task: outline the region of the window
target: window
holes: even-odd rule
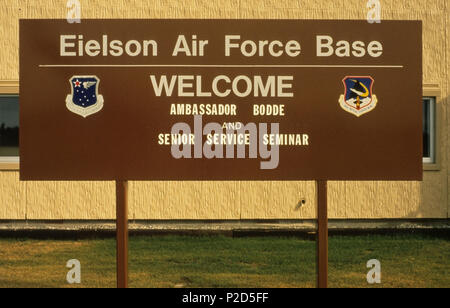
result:
[[[424,97],[423,100],[423,163],[436,163],[436,99],[433,97]]]
[[[19,100],[17,95],[0,95],[0,162],[18,162],[19,150]]]

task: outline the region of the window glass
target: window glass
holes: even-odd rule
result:
[[[423,162],[428,163],[435,163],[435,99],[430,97],[425,97],[423,100]]]
[[[12,157],[19,156],[19,108],[18,95],[14,96],[0,95],[0,157]]]

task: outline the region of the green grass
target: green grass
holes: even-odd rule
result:
[[[129,251],[130,287],[315,287],[316,249],[315,242],[294,238],[280,238],[274,237],[254,238],[200,237],[163,236],[159,237],[131,237]],[[374,287],[366,282],[366,262],[370,259],[379,259],[382,267],[382,284],[375,287],[450,287],[450,240],[442,238],[416,235],[402,236],[350,236],[330,237],[329,246],[329,287]],[[81,261],[82,283],[79,287],[115,287],[115,239],[100,239],[73,241],[13,239],[0,239],[0,287],[75,287],[64,280],[68,269],[64,266],[69,259],[77,259]]]

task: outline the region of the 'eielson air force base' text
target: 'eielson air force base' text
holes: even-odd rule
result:
[[[115,57],[128,56],[132,57],[143,56],[148,56],[157,57],[160,53],[157,41],[152,39],[148,40],[140,40],[132,39],[124,42],[116,39],[111,39],[105,33],[99,40],[93,39],[87,39],[81,34],[65,34],[60,36],[60,51],[59,55],[62,57],[79,57],[88,56],[92,57],[101,56],[105,57],[110,56]],[[224,35],[224,56],[229,57],[239,55],[249,58],[254,57],[263,57],[270,56],[276,58],[283,56],[294,57],[300,56],[302,52],[301,43],[296,40],[280,41],[282,40],[252,40],[240,37],[242,35]],[[332,56],[343,57],[353,57],[360,58],[366,56],[375,58],[380,57],[383,53],[383,46],[381,42],[375,40],[367,42],[359,40],[352,41],[342,40],[335,42],[332,36],[328,35],[316,35],[316,39],[315,44],[317,57],[328,57]],[[208,54],[209,39],[200,39],[199,36],[194,34],[189,39],[184,35],[179,35],[174,43],[173,48],[170,52],[173,57],[181,56],[192,57],[202,57]]]

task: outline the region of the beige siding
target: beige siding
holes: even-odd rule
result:
[[[0,219],[22,219],[26,218],[26,214],[27,210],[26,205],[26,184],[19,182],[18,176],[18,172],[0,172]]]
[[[448,120],[450,115],[450,110],[447,105],[450,104],[450,53],[450,38],[449,40],[450,32],[450,4],[447,0],[445,3],[445,14],[446,18],[445,39],[446,44],[445,48],[446,52],[446,58],[444,62],[445,66],[447,67],[444,78],[444,100],[441,102],[446,104],[446,108],[444,114],[445,119],[442,123],[441,127],[443,127],[442,141],[446,143],[447,149],[445,153],[447,163],[448,165],[448,146],[450,143],[450,121]],[[447,218],[450,218],[450,181],[448,180],[450,176],[450,170],[447,164],[446,171],[447,193],[446,197],[447,201]]]
[[[239,183],[235,182],[146,182],[142,183],[132,182],[130,186],[130,218],[137,219],[239,219],[239,203],[241,192],[239,188]]]
[[[442,95],[439,101],[441,114],[439,146],[441,153],[439,170],[424,171],[424,182],[329,182],[329,209],[331,218],[447,218],[449,209],[447,153],[449,123],[447,106],[449,102],[449,5],[447,0],[412,0],[408,1],[382,0],[382,19],[423,19],[424,38],[423,82],[437,84]],[[131,182],[130,187],[130,219],[277,219],[314,218],[316,211],[316,190],[314,182]],[[149,1],[138,0],[82,0],[82,18],[286,18],[309,19],[366,19],[367,11],[365,0],[331,0],[327,1],[305,0],[170,0]],[[112,219],[115,215],[114,182],[19,182],[17,171],[0,171],[0,219]],[[0,80],[18,80],[18,18],[66,18],[66,0],[2,0],[0,7]],[[306,199],[306,204],[300,208],[296,206],[301,199]]]
[[[26,194],[27,218],[36,220],[41,219],[111,219],[115,217],[115,184],[112,182],[92,183],[88,182],[26,182]]]

